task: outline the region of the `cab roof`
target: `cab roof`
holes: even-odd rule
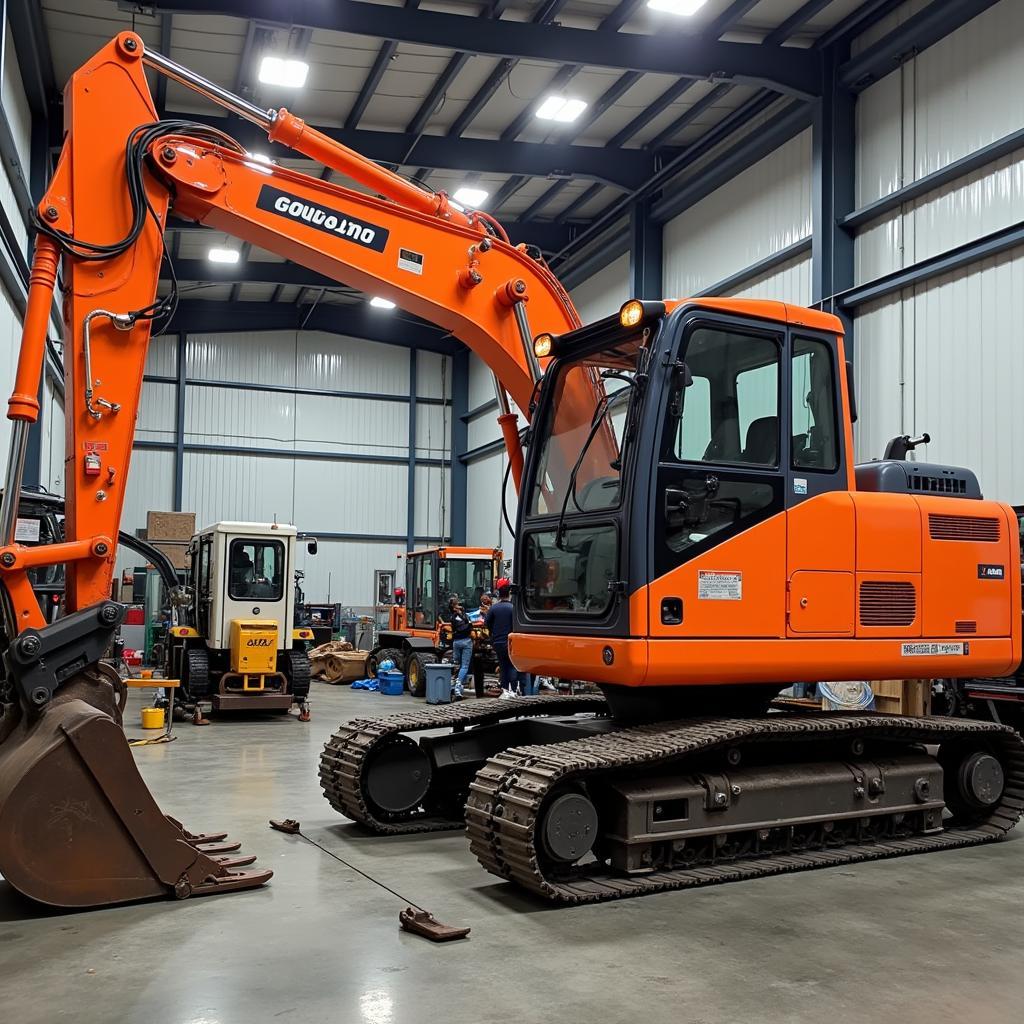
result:
[[[200,535],[211,533],[220,533],[234,535],[239,535],[277,537],[296,537],[298,532],[294,525],[286,524],[278,524],[258,523],[239,521],[222,521],[205,527],[199,531]]]

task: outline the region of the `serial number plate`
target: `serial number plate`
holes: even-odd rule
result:
[[[960,642],[942,642],[940,643],[902,643],[901,648],[901,653],[903,657],[964,655],[964,644]]]

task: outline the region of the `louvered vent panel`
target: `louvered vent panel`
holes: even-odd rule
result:
[[[985,517],[929,514],[929,531],[931,539],[938,540],[997,542],[1000,538],[1000,521],[993,517]]]
[[[955,624],[955,632],[958,634],[975,634],[977,631],[977,625],[976,621],[968,620],[957,620]]]
[[[916,589],[912,583],[899,581],[869,581],[861,582],[860,591],[860,624],[864,626],[908,626],[914,623],[916,615]]]
[[[959,495],[967,493],[967,480],[951,477],[937,477],[920,474],[916,474],[911,477],[911,486],[912,490],[933,494]]]

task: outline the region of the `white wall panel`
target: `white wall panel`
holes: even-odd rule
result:
[[[797,305],[808,306],[812,301],[812,260],[809,254],[786,263],[771,272],[749,282],[730,294],[738,298],[761,299],[771,299]]]
[[[183,468],[183,510],[196,512],[199,528],[221,520],[233,520],[271,522],[276,518],[281,523],[295,522],[293,463],[277,458],[185,452]],[[174,478],[172,469],[168,479]]]
[[[10,301],[4,289],[0,286],[0,382],[4,387],[4,393],[9,395],[13,387],[21,336],[21,324],[16,310]],[[10,421],[3,415],[0,419],[0,457],[5,467],[10,435]]]
[[[630,298],[629,253],[619,257],[571,290],[570,296],[584,325],[614,313]]]
[[[690,208],[664,225],[664,253],[663,294],[670,299],[691,296],[812,234],[811,173],[811,132],[809,128]]]
[[[193,334],[188,336],[186,354],[187,375],[191,379],[203,379],[290,386],[296,385],[296,346],[298,331],[274,331],[268,332],[225,334]],[[340,384],[321,381],[318,386],[337,389],[342,389]]]
[[[855,321],[855,386],[859,420],[854,426],[855,453],[858,462],[881,458],[888,439],[913,430],[905,420],[903,370],[908,341],[912,346],[913,336],[908,339],[903,329],[903,304],[898,300],[867,308]]]
[[[467,466],[467,543],[472,546],[502,547],[506,558],[511,558],[514,542],[501,518],[500,494],[507,463],[504,451],[499,451]],[[514,525],[516,513],[516,497],[514,485],[509,479],[506,495],[507,511],[510,520]]]
[[[172,335],[163,335],[151,338],[148,350],[145,366],[145,373],[148,375],[174,377],[177,373],[177,337]]]
[[[294,331],[278,342],[286,348],[291,337],[293,373],[287,382],[303,388],[400,395],[409,394],[409,351],[402,347],[382,344],[317,332],[300,332],[296,347]],[[267,344],[269,340],[260,340],[261,345]]]
[[[416,408],[416,451],[418,456],[433,458],[450,457],[451,408],[433,404],[418,404]],[[407,416],[406,406],[392,406],[391,415]],[[407,442],[407,428],[402,433]]]
[[[24,89],[16,51],[9,25],[5,24],[4,66],[2,70],[2,86],[4,109],[10,125],[17,153],[24,173],[29,174],[31,146],[31,115]],[[27,244],[27,235],[9,177],[12,172],[5,162],[0,170],[0,200],[9,219],[23,255]]]
[[[63,494],[65,477],[65,421],[63,400],[47,376],[44,383],[44,397],[42,415],[42,431],[40,465],[40,484],[53,493]]]
[[[1019,69],[1024,45],[1024,4],[1003,0],[865,91],[858,100],[858,205],[863,205],[915,181],[1007,135],[1024,127],[1024,95],[1019,88]],[[900,208],[862,232],[857,241],[857,279],[861,283],[1019,222],[1024,204],[1024,155],[1017,153]]]
[[[417,466],[415,474],[415,523],[414,527],[416,536],[435,537],[447,536],[450,528],[450,486],[451,468]]]
[[[408,405],[370,399],[353,399],[324,396],[277,396],[293,402],[295,411],[295,447],[299,449],[332,451],[407,457],[408,441]]]
[[[122,515],[121,530],[131,533],[146,526],[148,510],[171,510],[173,506],[174,453],[169,451],[138,450],[132,453],[129,475]]]
[[[326,462],[314,460],[296,460],[293,464],[284,459],[274,460],[282,469],[294,474],[293,483],[297,503],[292,519],[302,530],[347,533],[405,535],[407,526],[407,469],[404,465],[386,464]]]
[[[165,441],[173,441],[175,433],[176,407],[177,390],[175,385],[167,383],[144,382],[139,407],[139,412],[136,424],[136,438],[144,440]]]
[[[295,396],[281,393],[191,386],[186,388],[185,403],[185,440],[189,443],[202,443],[256,447],[295,448]]]
[[[378,543],[320,540],[316,556],[309,555],[301,541],[298,546],[297,565],[306,574],[301,586],[309,602],[339,602],[359,613],[368,613],[372,610],[374,571],[378,569],[397,569],[401,579],[405,565],[395,557],[405,545],[386,542]]]
[[[443,397],[450,398],[451,394],[451,388],[452,366],[450,357],[437,353],[426,351],[418,351],[417,356],[417,395],[422,397],[439,398]]]
[[[471,352],[469,358],[469,395],[468,399],[470,410],[493,399],[495,395],[493,375],[490,369],[476,354]]]

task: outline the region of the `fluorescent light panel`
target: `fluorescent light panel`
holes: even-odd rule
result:
[[[261,62],[258,76],[261,83],[289,88],[300,88],[305,84],[309,69],[308,63],[296,59],[271,56],[265,56]]]
[[[384,309],[391,309],[395,308],[396,304],[389,300],[377,296],[370,298],[370,305],[377,308]]]
[[[681,16],[692,16],[707,4],[707,0],[647,0],[647,6],[652,10],[669,13]]]
[[[589,105],[583,100],[554,95],[545,98],[536,111],[536,115],[539,119],[550,120],[563,123],[568,123],[576,120]]]
[[[240,254],[238,250],[214,247],[208,250],[208,260],[211,262],[225,264],[235,264],[239,262]]]
[[[468,208],[475,209],[479,209],[489,196],[490,192],[482,188],[468,187],[461,187],[455,191],[452,197],[458,203]]]

